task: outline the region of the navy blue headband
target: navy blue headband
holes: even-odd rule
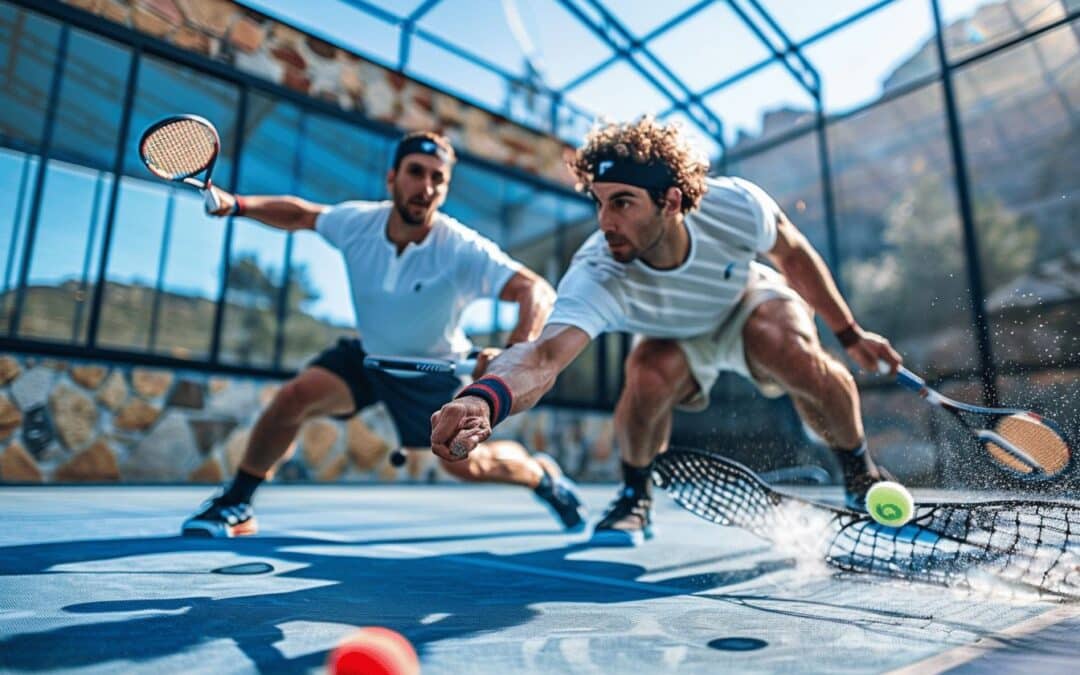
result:
[[[392,166],[396,168],[400,165],[401,160],[407,155],[416,153],[429,155],[437,158],[449,164],[452,160],[449,152],[434,141],[429,138],[420,136],[403,139],[398,145],[396,149]]]
[[[627,158],[615,157],[598,161],[592,180],[593,183],[610,182],[627,184],[643,188],[650,191],[665,190],[674,184],[674,178],[672,172],[666,164],[654,161],[646,163],[639,163]]]

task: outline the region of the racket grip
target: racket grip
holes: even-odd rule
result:
[[[204,206],[205,211],[210,215],[215,215],[217,211],[221,209],[222,205],[214,192],[211,188],[208,187],[203,190]]]
[[[896,376],[898,385],[915,392],[920,393],[926,386],[925,380],[919,376],[902,366],[898,366]],[[880,374],[888,374],[891,370],[891,366],[883,360],[878,360],[878,370]]]
[[[461,376],[471,376],[476,367],[477,361],[475,358],[468,358],[458,361],[454,364],[455,368],[454,374]]]

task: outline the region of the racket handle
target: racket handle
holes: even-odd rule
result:
[[[202,190],[204,199],[204,209],[208,215],[217,215],[217,213],[223,206],[214,191],[208,186],[206,189]]]
[[[896,374],[898,384],[903,387],[920,394],[926,387],[926,383],[924,379],[902,366],[898,366]],[[891,366],[883,360],[878,360],[878,371],[882,374],[889,374],[891,370]]]
[[[454,363],[455,371],[455,375],[464,376],[471,376],[476,367],[477,361],[475,358],[467,358]]]

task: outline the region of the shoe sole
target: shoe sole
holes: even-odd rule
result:
[[[638,531],[614,530],[606,530],[594,531],[588,543],[593,546],[604,547],[637,547],[655,536],[655,528],[648,526],[642,530]]]
[[[181,536],[203,538],[229,538],[255,535],[258,531],[258,525],[253,517],[247,521],[234,526],[230,526],[224,523],[217,523],[209,521],[193,520],[185,522],[182,527]]]

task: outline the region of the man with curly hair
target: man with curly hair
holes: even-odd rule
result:
[[[464,459],[506,415],[530,408],[592,339],[607,330],[636,333],[635,346],[625,362],[625,385],[615,410],[616,438],[621,451],[624,486],[592,534],[595,544],[635,545],[651,536],[650,462],[667,447],[675,407],[695,412],[707,408],[710,390],[720,371],[732,371],[749,378],[767,396],[790,395],[802,419],[833,448],[844,469],[846,501],[851,508],[862,508],[866,490],[883,476],[866,451],[857,387],[849,370],[821,347],[813,317],[816,310],[861,368],[875,369],[880,359],[896,368],[902,361],[885,338],[860,328],[819,254],[766,193],[752,183],[733,177],[707,178],[708,162],[694,152],[678,128],[644,117],[633,123],[605,125],[592,132],[570,166],[597,206],[599,229],[582,245],[559,285],[556,307],[536,342],[516,345],[494,360],[487,374],[432,416],[432,448],[444,460]],[[758,254],[766,255],[778,272],[754,260]]]

